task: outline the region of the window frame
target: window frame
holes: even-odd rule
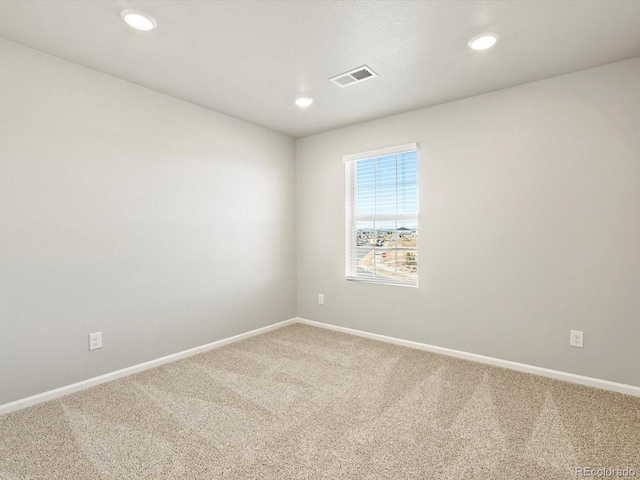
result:
[[[419,148],[417,143],[411,143],[373,150],[354,154],[344,155],[343,160],[345,168],[345,280],[388,285],[418,287],[419,281],[419,270],[416,266],[416,274],[415,281],[401,280],[374,273],[372,277],[358,276],[357,271],[358,267],[356,258],[357,248],[357,223],[365,221],[378,222],[389,221],[415,221],[417,233],[420,229],[418,224],[419,218]],[[356,215],[356,183],[355,166],[358,161],[369,160],[392,155],[398,155],[411,152],[416,152],[416,196],[417,204],[415,213],[405,214],[390,214]],[[416,243],[415,252],[418,253],[418,244]],[[396,236],[398,227],[396,223]]]

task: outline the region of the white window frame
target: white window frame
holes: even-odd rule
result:
[[[356,193],[355,164],[360,160],[366,160],[384,156],[401,154],[415,151],[418,155],[418,168],[419,166],[419,150],[417,142],[342,156],[345,167],[345,229],[346,235],[345,276],[346,280],[370,283],[418,287],[418,268],[415,281],[401,280],[390,277],[380,276],[369,277],[358,276],[356,263],[357,235],[356,226],[359,221],[399,221],[414,220],[418,225],[418,211],[414,214],[355,215]],[[418,245],[416,245],[416,253],[418,250]],[[419,186],[418,193],[419,198]]]

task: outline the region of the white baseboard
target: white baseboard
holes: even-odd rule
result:
[[[331,330],[403,346],[473,361],[555,379],[625,394],[640,397],[640,387],[569,373],[501,359],[436,346],[357,330],[314,321],[301,318],[297,318],[299,323]]]
[[[200,346],[129,367],[58,388],[8,403],[0,405],[0,416],[18,410],[64,396],[82,390],[123,377],[197,354],[226,345],[273,330],[295,323],[299,319],[293,318],[287,320],[230,337]]]
[[[534,366],[417,342],[362,331],[314,321],[297,317],[244,333],[163,357],[112,372],[8,403],[0,405],[0,416],[21,409],[61,397],[82,390],[123,377],[226,345],[295,323],[300,323],[403,346],[464,359],[555,379],[630,395],[640,397],[640,387]]]

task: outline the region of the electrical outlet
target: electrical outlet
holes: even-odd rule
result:
[[[318,294],[318,304],[323,305],[324,305],[324,294]]]
[[[89,334],[89,350],[93,350],[97,349],[102,348],[102,333],[100,332],[95,332],[97,333],[93,333]]]
[[[583,348],[583,332],[581,331],[571,330],[570,333],[570,346],[581,348]]]

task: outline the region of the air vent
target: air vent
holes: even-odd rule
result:
[[[370,68],[366,66],[362,66],[355,69],[345,73],[336,76],[329,79],[329,80],[342,88],[358,83],[377,76],[377,74],[370,69]]]

